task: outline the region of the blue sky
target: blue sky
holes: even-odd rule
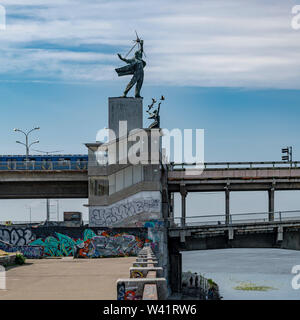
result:
[[[298,1],[260,0],[225,0],[148,1],[36,0],[0,0],[0,4],[5,6],[7,14],[6,30],[0,30],[0,94],[1,98],[0,154],[24,154],[22,146],[14,142],[23,138],[11,130],[16,127],[28,129],[38,124],[42,129],[32,135],[32,139],[41,141],[35,148],[42,150],[61,150],[65,153],[86,153],[83,142],[94,142],[99,129],[107,126],[107,100],[109,96],[120,96],[129,78],[117,78],[113,68],[122,65],[115,53],[125,54],[130,48],[135,30],[144,38],[147,64],[142,92],[145,106],[153,98],[165,94],[166,100],[161,111],[163,128],[205,128],[205,161],[249,161],[280,160],[280,148],[287,145],[294,145],[294,159],[299,159],[300,153],[299,131],[300,71],[300,32],[291,28],[292,8]],[[0,201],[0,220],[12,219],[23,221],[25,201]],[[298,194],[281,197],[277,207],[296,206]],[[62,202],[61,210],[86,210],[80,206],[87,201],[82,199],[80,205],[76,202]],[[43,217],[45,206],[39,201],[28,201],[33,204],[35,218]],[[208,195],[202,207],[217,213],[224,209],[213,205]],[[235,211],[243,211],[244,196],[236,200]],[[265,199],[259,201],[261,210],[265,208]],[[250,202],[249,209],[260,210]]]

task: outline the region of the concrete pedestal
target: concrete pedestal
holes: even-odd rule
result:
[[[127,121],[127,132],[128,132],[134,129],[139,129],[143,128],[143,98],[132,98],[110,97],[109,100],[109,129],[112,129],[115,133],[117,139],[119,136],[119,121]]]

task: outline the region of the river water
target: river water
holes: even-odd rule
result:
[[[300,251],[277,249],[222,249],[220,250],[209,250],[182,252],[183,271],[188,271],[197,272],[203,275],[207,278],[211,278],[219,285],[220,293],[224,300],[234,300],[239,299],[243,300],[286,299],[300,300],[300,289],[296,290],[292,288],[291,281],[295,275],[291,273],[293,265],[300,265]],[[251,286],[264,286],[266,291],[238,290],[235,287],[242,287],[243,288]]]

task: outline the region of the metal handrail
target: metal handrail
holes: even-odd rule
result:
[[[3,171],[44,171],[67,170],[73,170],[77,171],[82,170],[87,170],[88,165],[88,161],[79,161],[81,162],[67,160],[63,161],[39,161],[30,160],[26,161],[12,161],[0,162],[0,172]]]
[[[207,167],[214,166],[214,167],[219,166],[224,166],[224,168],[219,168],[222,169],[230,169],[234,168],[238,168],[233,166],[244,166],[247,168],[253,169],[264,168],[269,168],[267,167],[255,167],[259,165],[262,166],[270,166],[270,164],[272,168],[299,168],[300,166],[300,161],[294,161],[290,162],[282,161],[256,161],[252,162],[205,162],[202,164],[205,169],[207,169]],[[171,166],[171,170],[178,170],[183,169],[186,167],[199,165],[199,163],[178,163],[172,162],[170,164]],[[181,167],[179,168],[174,168],[176,167]]]
[[[239,213],[229,214],[232,216],[240,216],[257,215],[266,214],[268,215],[270,213],[278,214],[293,213],[300,213],[300,210],[291,210],[289,211],[283,211],[265,212],[257,212],[243,213]],[[203,215],[199,216],[187,216],[186,219],[201,218],[221,217],[225,217],[225,213],[223,214]],[[181,219],[181,217],[173,217],[176,219]]]
[[[229,215],[229,225],[234,223],[259,222],[269,222],[269,216],[270,214],[274,215],[274,221],[282,221],[293,220],[298,219],[300,222],[300,210],[292,210],[288,211],[263,212],[242,213],[232,214]],[[177,224],[189,226],[194,225],[210,225],[214,224],[223,225],[227,225],[226,216],[225,214],[219,214],[215,215],[191,216],[185,217],[184,222],[182,217],[174,217],[169,220]],[[198,221],[187,221],[190,219],[198,219]],[[290,214],[298,214],[298,216],[293,216]],[[265,217],[257,217],[262,215]],[[208,219],[204,221],[203,219]]]

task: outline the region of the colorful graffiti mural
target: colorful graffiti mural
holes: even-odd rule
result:
[[[41,226],[36,228],[26,228],[8,227],[0,228],[0,241],[3,241],[10,245],[9,248],[10,252],[21,251],[27,258],[37,258],[41,256],[48,257],[54,257],[73,256],[83,258],[114,257],[117,256],[135,256],[143,246],[145,242],[157,247],[158,243],[153,243],[154,236],[149,237],[149,230],[157,230],[149,225],[149,228],[95,228],[89,229],[78,227]]]
[[[143,247],[144,242],[145,241],[136,236],[123,233],[113,235],[106,231],[102,231],[98,236],[96,235],[87,239],[81,243],[76,244],[77,253],[74,256],[86,258],[93,257],[103,257],[122,256],[126,256],[137,255],[139,250]]]
[[[114,234],[113,232],[107,231],[97,232],[101,235],[96,235],[94,231],[90,229],[86,229],[84,232],[83,239],[73,239],[66,235],[56,232],[55,236],[49,236],[44,239],[40,238],[35,240],[30,243],[31,246],[42,246],[44,249],[44,255],[57,257],[64,256],[72,256],[84,258],[113,257],[111,256],[124,256],[137,255],[138,251],[142,248],[145,241],[134,235],[130,235],[126,233],[120,233]]]
[[[19,246],[13,245],[6,242],[0,240],[0,249],[5,251],[8,252],[21,252],[26,258],[30,258],[37,259],[42,257],[44,252],[43,247],[39,246],[31,246],[27,245]]]
[[[84,235],[83,239],[72,239],[70,236],[56,232],[55,233],[56,237],[52,236],[49,236],[44,239],[40,238],[33,241],[28,245],[32,246],[42,246],[44,249],[44,256],[60,257],[63,256],[73,256],[76,249],[76,245],[79,245],[84,242],[96,235],[92,230],[87,229],[84,231]]]

